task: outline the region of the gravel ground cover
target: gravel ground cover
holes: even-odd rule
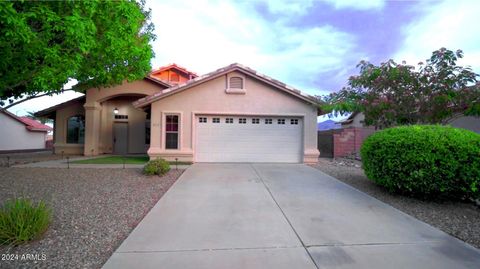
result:
[[[56,155],[49,151],[40,151],[42,152],[20,153],[10,153],[0,154],[0,167],[6,167],[14,165],[31,163],[36,162],[54,160],[62,159],[61,154]]]
[[[4,246],[0,246],[0,254],[5,258],[20,259],[13,261],[0,260],[0,268],[100,268],[145,215],[177,179],[183,171],[173,169],[163,177],[142,175],[140,169],[86,169],[32,168],[0,168],[0,204],[8,199],[16,197],[26,197],[36,201],[42,199],[53,208],[53,220],[48,230],[41,239],[15,248]],[[20,261],[23,255],[29,254],[36,255],[40,261]],[[4,254],[19,254],[17,258]]]
[[[347,159],[342,159],[335,160],[320,158],[319,163],[312,166],[342,181],[347,184],[380,200],[412,216],[433,226],[480,249],[480,208],[473,204],[449,201],[439,202],[424,201],[413,198],[389,193],[383,188],[368,180],[361,167],[361,162]]]

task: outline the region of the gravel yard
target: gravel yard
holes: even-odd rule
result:
[[[40,151],[42,152],[19,153],[10,153],[0,154],[0,167],[6,167],[14,165],[31,163],[36,162],[54,160],[62,159],[62,154],[53,154],[52,151]]]
[[[360,162],[345,159],[335,160],[321,158],[318,164],[312,166],[350,185],[355,188],[372,196],[412,216],[429,224],[480,249],[480,208],[472,204],[457,202],[436,202],[424,201],[413,198],[392,194],[367,179],[362,170]]]
[[[154,176],[150,177],[142,175],[140,169],[78,169],[24,168],[0,168],[0,204],[12,197],[27,197],[36,201],[42,199],[53,208],[53,222],[42,239],[15,248],[5,247],[0,247],[0,254],[38,254],[41,260],[43,254],[46,260],[37,262],[5,261],[0,260],[0,268],[100,268],[136,225],[141,221],[144,216],[179,177],[183,170],[172,170],[163,177]]]

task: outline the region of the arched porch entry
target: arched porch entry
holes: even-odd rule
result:
[[[92,89],[87,92],[87,101],[84,106],[85,110],[85,138],[84,155],[89,156],[104,154],[137,154],[146,153],[149,147],[150,123],[149,109],[145,111],[134,108],[132,103],[141,98],[159,92],[150,89],[138,90],[117,90],[109,88],[100,90]]]
[[[102,102],[102,111],[101,115],[102,119],[101,123],[100,134],[99,149],[101,153],[109,153],[122,155],[129,154],[137,154],[146,153],[148,149],[149,143],[147,139],[149,136],[150,121],[149,112],[133,108],[132,102],[138,100],[139,96],[119,96]]]

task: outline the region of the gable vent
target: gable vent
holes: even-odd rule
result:
[[[239,77],[231,77],[229,83],[229,88],[238,89],[243,89],[243,78]]]

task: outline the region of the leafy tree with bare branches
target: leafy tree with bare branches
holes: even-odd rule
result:
[[[424,63],[420,63],[415,67],[405,63],[399,64],[391,60],[377,66],[366,61],[361,61],[358,66],[360,70],[360,75],[349,77],[348,86],[338,92],[319,98],[326,104],[322,107],[326,111],[335,111],[338,115],[356,111],[365,113],[365,123],[380,128],[384,128],[398,125],[443,123],[450,118],[460,113],[466,115],[480,115],[480,85],[477,80],[479,75],[473,72],[470,67],[457,66],[458,59],[463,57],[463,53],[460,49],[455,52],[442,48],[433,52],[431,57]]]
[[[10,107],[26,100],[42,96],[58,94],[64,91],[63,86],[72,78],[79,82],[72,90],[81,92],[88,88],[117,85],[126,80],[130,81],[140,79],[151,70],[150,61],[154,54],[149,42],[155,39],[153,24],[149,23],[150,11],[145,9],[145,1],[125,0],[118,1],[106,0],[76,1],[69,0],[65,1],[0,1],[0,110]]]

